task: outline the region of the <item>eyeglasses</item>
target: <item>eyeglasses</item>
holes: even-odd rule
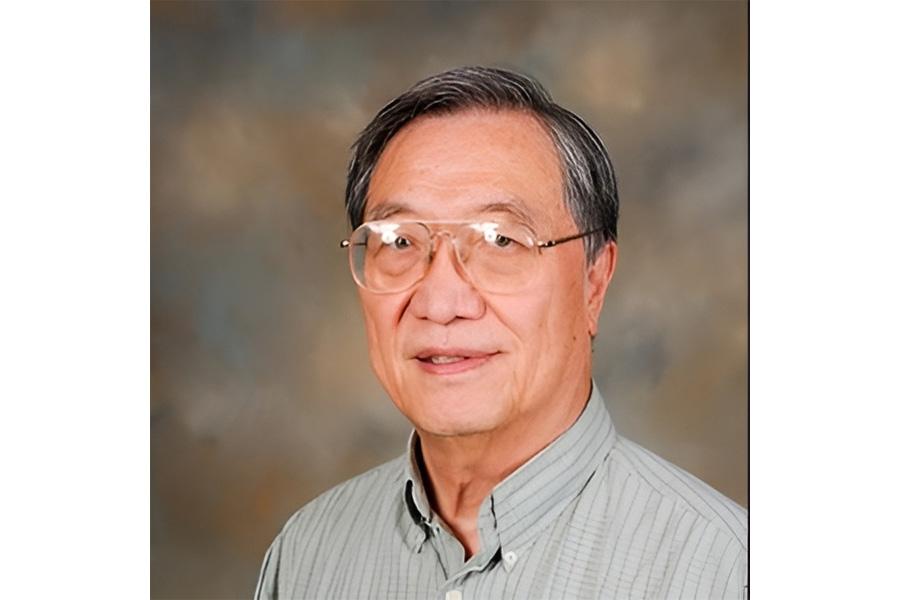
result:
[[[498,222],[423,222],[382,220],[364,223],[354,230],[349,239],[341,240],[341,248],[349,248],[350,265],[353,278],[360,287],[375,293],[395,293],[407,290],[422,280],[426,275],[436,250],[438,237],[445,236],[451,241],[457,262],[474,286],[485,292],[501,294],[515,293],[527,286],[536,272],[535,268],[542,250],[598,232],[597,229],[549,241],[539,242],[529,228],[523,224]]]

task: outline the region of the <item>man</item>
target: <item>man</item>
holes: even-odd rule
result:
[[[479,67],[456,69],[424,80],[383,108],[355,143],[345,198],[354,234],[346,241],[365,319],[373,369],[397,407],[414,425],[407,454],[328,491],[293,515],[264,557],[257,598],[741,598],[746,580],[746,511],[710,487],[617,434],[591,376],[591,341],[616,262],[617,189],[611,164],[602,141],[580,118],[555,104],[539,83],[516,73]]]

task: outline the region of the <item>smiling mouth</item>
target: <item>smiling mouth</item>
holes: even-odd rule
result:
[[[493,353],[478,353],[473,355],[455,354],[430,354],[415,356],[416,360],[420,367],[427,373],[434,375],[450,375],[472,370],[477,368],[483,365],[499,353],[495,352]]]
[[[461,356],[447,356],[438,355],[425,358],[419,360],[423,360],[435,364],[450,364],[458,362],[464,360],[469,357]]]

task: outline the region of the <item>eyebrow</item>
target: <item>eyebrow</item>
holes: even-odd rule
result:
[[[366,220],[371,221],[383,220],[392,216],[398,213],[407,212],[413,212],[411,208],[407,205],[405,203],[388,201],[379,205],[370,212]]]
[[[497,212],[511,215],[524,224],[534,229],[536,224],[534,220],[528,212],[527,213],[521,205],[521,202],[514,198],[510,198],[509,200],[492,202],[481,208],[481,212]]]
[[[511,196],[509,199],[501,201],[493,201],[477,208],[477,213],[502,213],[513,216],[519,221],[529,226],[533,229],[535,226],[535,221],[523,208],[520,201]],[[415,211],[410,206],[402,202],[388,201],[378,205],[369,214],[366,220],[372,221],[386,219],[395,215],[403,213],[410,213],[415,215]]]

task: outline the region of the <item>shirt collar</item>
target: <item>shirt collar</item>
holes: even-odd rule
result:
[[[565,509],[584,487],[606,458],[615,443],[616,434],[609,414],[596,387],[592,381],[592,391],[584,410],[572,426],[537,454],[498,484],[481,505],[478,520],[482,541],[482,550],[490,550],[490,537],[499,542],[504,552],[524,549]],[[415,523],[421,525],[432,522],[435,517],[428,501],[419,465],[418,436],[414,430],[408,443],[403,495],[410,516]],[[417,550],[421,547],[422,537],[410,535],[407,540]]]

